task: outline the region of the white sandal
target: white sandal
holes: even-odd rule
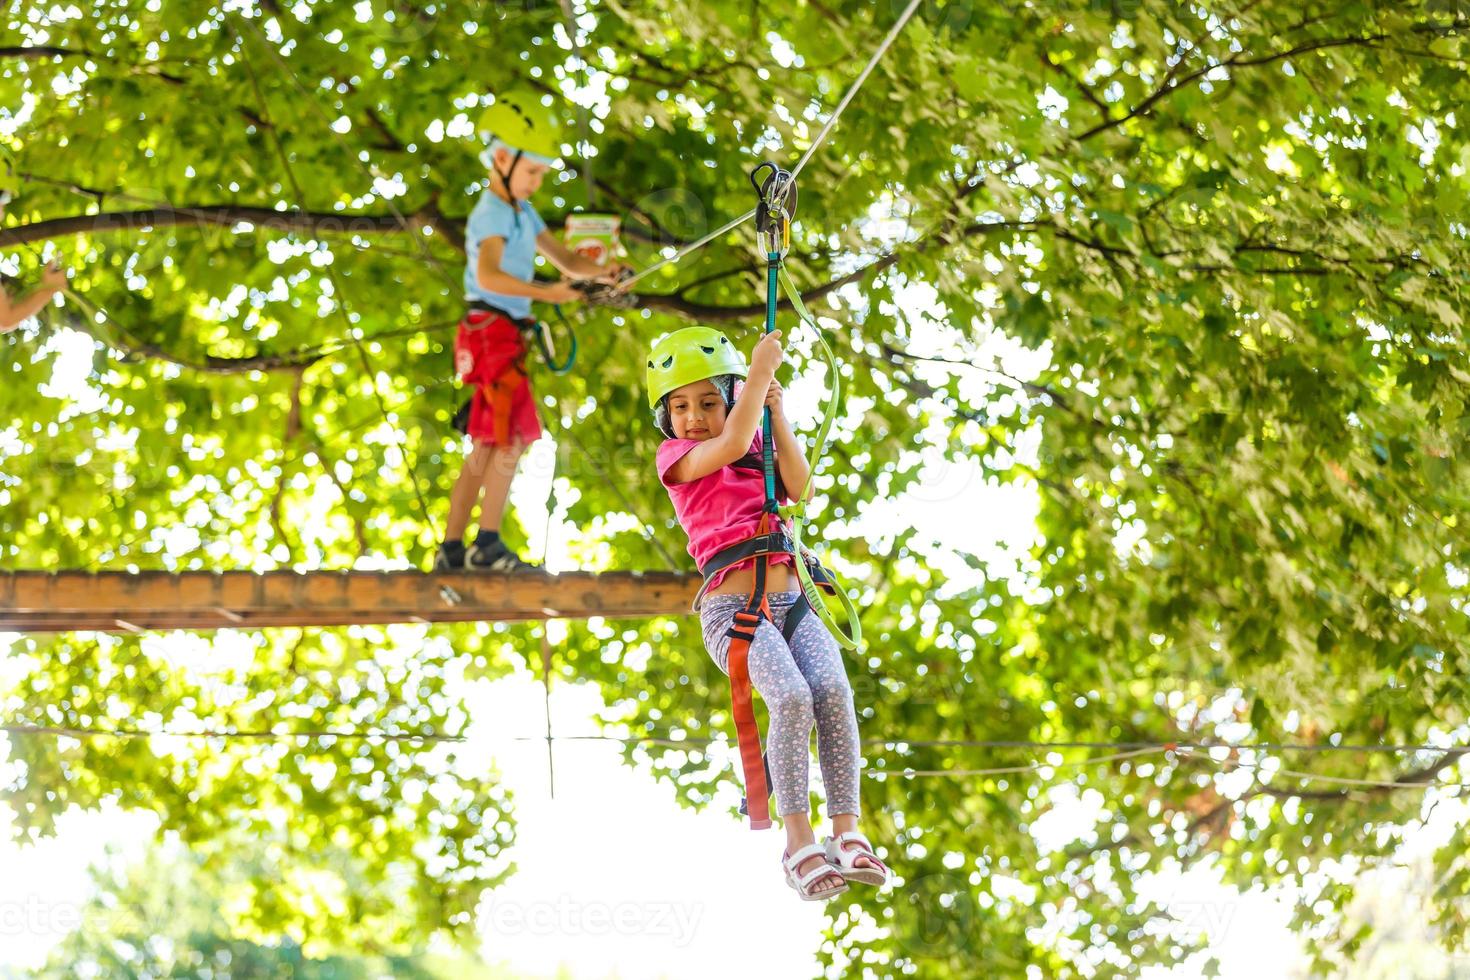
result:
[[[827,861],[838,870],[845,880],[881,887],[887,882],[890,871],[875,854],[870,843],[864,835],[856,831],[849,831],[833,837],[828,837],[824,842]],[[860,867],[855,865],[857,858],[866,858],[876,866]],[[856,843],[861,846],[857,850],[844,847],[845,843]]]
[[[847,891],[848,887],[841,874],[828,863],[824,846],[814,843],[798,849],[795,854],[783,855],[782,862],[786,883],[794,889],[803,901],[827,901]],[[811,890],[817,881],[829,877],[839,879],[840,886],[819,892]],[[798,872],[800,865],[813,856],[824,858],[822,863],[803,874]]]

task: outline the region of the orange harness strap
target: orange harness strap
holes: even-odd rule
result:
[[[505,446],[509,444],[511,417],[514,395],[526,376],[517,364],[510,364],[492,382],[482,388],[482,393],[492,410],[494,439],[497,446]]]
[[[730,638],[727,658],[728,672],[731,684],[732,709],[744,778],[745,806],[752,829],[764,829],[773,826],[769,811],[770,792],[761,746],[760,731],[755,717],[752,688],[748,670],[749,647],[762,620],[772,621],[766,593],[767,554],[756,556],[754,587],[745,608],[735,614],[734,623],[726,635]],[[769,531],[770,515],[763,513],[757,534]]]

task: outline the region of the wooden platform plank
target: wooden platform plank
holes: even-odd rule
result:
[[[50,632],[80,630],[118,631],[359,625],[400,623],[540,620],[550,618],[684,616],[700,582],[697,575],[664,572],[566,573],[427,573],[416,571],[217,572],[70,572],[16,571],[0,574],[0,632]]]

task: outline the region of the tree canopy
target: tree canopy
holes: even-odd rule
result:
[[[1362,934],[1335,926],[1354,889],[1318,872],[1348,857],[1372,867],[1460,780],[1467,698],[1467,237],[1467,16],[1459,4],[1078,2],[978,4],[925,2],[804,173],[789,265],[835,341],[847,399],[818,489],[820,519],[862,606],[867,649],[849,661],[870,753],[864,805],[909,888],[835,907],[823,955],[833,975],[970,976],[978,956],[992,973],[1129,974],[1192,948],[1139,886],[1151,872],[1214,860],[1231,884],[1295,884],[1322,964],[1349,953]],[[895,1],[575,0],[576,45],[561,2],[265,3],[112,3],[5,10],[0,131],[23,183],[0,232],[7,289],[34,279],[49,248],[73,267],[72,298],[1,342],[0,506],[5,564],[30,568],[428,567],[458,453],[450,344],[461,307],[462,223],[483,183],[472,122],[487,92],[532,85],[567,105],[567,167],[536,201],[549,223],[589,203],[622,213],[632,262],[643,267],[754,204],[746,173],[762,159],[795,160],[905,5]],[[264,868],[232,928],[408,947],[433,931],[466,932],[476,898],[510,872],[515,808],[488,765],[432,741],[64,739],[13,736],[7,800],[27,834],[47,834],[66,807],[141,807],[204,856],[255,838]],[[15,639],[8,722],[95,727],[371,728],[456,735],[468,722],[458,686],[538,657],[539,626],[282,630],[190,639],[77,635]],[[584,529],[577,552],[613,568],[684,566],[683,540],[651,466],[657,439],[641,395],[641,350],[664,330],[711,322],[748,347],[764,308],[762,262],[739,230],[640,283],[643,310],[569,309],[582,341],[579,371],[535,380],[558,444],[557,511]],[[558,677],[599,686],[634,734],[701,740],[729,729],[722,677],[685,621],[572,623],[554,651]],[[938,566],[955,542],[863,533],[860,515],[922,486],[926,459],[968,465],[1037,499],[1037,543],[1011,568],[962,548],[972,580],[946,584]],[[631,743],[626,753],[694,807],[735,778],[726,756],[689,747]],[[1421,752],[1180,749],[1110,759],[1104,748],[981,748],[944,742],[1441,745]],[[1450,946],[1466,940],[1470,852],[1463,823],[1439,853],[1435,921]],[[85,391],[49,385],[65,330],[94,338]],[[1089,808],[1095,825],[1058,849],[1035,830],[1070,799]],[[392,915],[333,915],[310,894],[325,886]],[[1031,772],[905,779],[900,772],[1035,765]],[[1009,372],[995,353],[1006,342],[1036,353],[1032,373]]]

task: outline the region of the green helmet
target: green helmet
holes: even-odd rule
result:
[[[487,142],[487,154],[493,151],[495,139],[539,162],[551,165],[560,155],[560,121],[553,109],[543,105],[538,94],[525,90],[515,90],[496,95],[496,102],[482,113],[478,127],[481,137]]]
[[[664,396],[685,385],[701,380],[728,374],[743,378],[747,377],[748,371],[743,357],[724,334],[710,327],[687,327],[667,335],[653,345],[647,363],[647,386],[650,409],[656,409]]]

